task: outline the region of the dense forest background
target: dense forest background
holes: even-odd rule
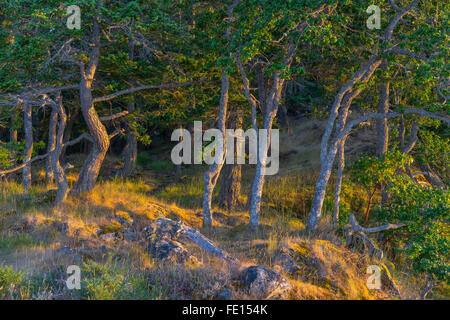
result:
[[[448,298],[450,139],[448,16],[450,4],[441,1],[407,0],[372,1],[356,0],[232,0],[228,1],[162,0],[117,1],[99,0],[1,0],[0,13],[0,299],[226,299],[230,298],[349,299]],[[264,129],[267,144],[259,142],[257,163],[247,164],[252,150],[246,148],[246,164],[224,162],[226,150],[212,149],[209,141],[195,147],[185,163],[173,163],[174,130],[194,133],[194,121],[202,121],[202,131],[215,127],[226,142],[226,129]],[[69,290],[64,284],[67,265],[80,265],[83,276],[80,290]],[[266,175],[267,160],[273,154],[270,143],[279,145],[280,170],[274,175]],[[366,283],[369,265],[381,271],[380,285],[375,289]],[[209,149],[219,160],[209,166],[202,157]],[[200,155],[200,165],[189,161]],[[79,17],[80,28],[74,27]]]

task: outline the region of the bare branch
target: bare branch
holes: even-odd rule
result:
[[[7,174],[12,173],[19,170],[36,161],[42,160],[46,159],[49,155],[49,153],[45,153],[47,154],[37,156],[13,168],[0,171],[0,177]]]
[[[183,87],[188,86],[192,84],[192,81],[188,81],[190,82],[182,83],[167,84],[153,85],[145,85],[137,87],[127,89],[116,92],[110,95],[105,96],[96,98],[93,99],[93,103],[103,102],[104,101],[108,101],[123,95],[129,94],[140,91],[144,90],[153,89],[169,89]]]
[[[114,120],[123,116],[127,115],[129,112],[125,110],[125,111],[120,112],[116,114],[108,116],[100,117],[100,121],[109,121]]]
[[[395,16],[388,26],[384,35],[386,40],[392,39],[391,38],[394,30],[397,25],[404,15],[408,13],[420,0],[414,0],[407,6],[398,11],[397,15]]]
[[[64,143],[63,146],[64,147],[66,147],[74,145],[80,142],[84,139],[85,139],[93,143],[93,139],[89,134],[85,133],[84,133],[77,137],[77,138],[70,141]]]
[[[110,140],[116,136],[123,133],[125,130],[123,129],[119,129],[117,130],[111,134],[110,133],[109,138]]]

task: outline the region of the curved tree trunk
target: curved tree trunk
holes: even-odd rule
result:
[[[82,192],[92,190],[94,187],[100,171],[100,169],[110,145],[110,141],[109,136],[105,127],[101,122],[93,104],[92,98],[91,81],[83,79],[80,86],[80,90],[81,110],[93,140],[93,144],[90,153],[85,161],[80,173],[78,180],[74,188],[75,192]]]
[[[57,115],[57,119],[59,117],[58,127],[58,131],[56,139],[56,145],[50,156],[53,169],[54,175],[55,180],[58,186],[58,189],[55,201],[55,206],[59,206],[66,199],[69,187],[65,173],[63,169],[60,164],[60,159],[63,149],[64,130],[66,125],[67,117],[62,103],[62,99],[61,94],[57,96],[56,103],[52,106]]]
[[[348,109],[353,99],[360,94],[361,89],[352,90],[357,82],[367,82],[383,61],[373,56],[366,65],[359,70],[354,76],[339,92],[334,101],[325,132],[322,138],[320,158],[321,165],[321,169],[317,180],[311,208],[307,221],[306,229],[311,232],[316,229],[321,217],[323,204],[325,198],[327,185],[330,177],[336,154],[338,150],[338,145],[334,143],[330,143],[330,138],[332,135],[335,122],[342,105],[344,107],[334,136],[337,137],[344,127],[341,123],[345,124],[348,114]]]
[[[267,134],[266,140],[267,144],[261,144],[261,136],[258,140],[258,149],[259,153],[257,159],[256,170],[251,192],[250,213],[250,217],[249,226],[254,230],[258,229],[259,223],[262,194],[265,178],[265,168],[268,156],[268,152],[270,147],[272,134],[272,127],[273,121],[278,111],[283,85],[285,80],[280,77],[279,70],[273,74],[273,82],[271,91],[266,104],[267,111],[264,118],[263,129],[264,134]],[[291,45],[288,51],[288,55],[284,61],[287,66],[291,66],[292,59],[297,46]]]
[[[49,154],[53,152],[56,146],[57,133],[56,132],[58,119],[58,115],[57,111],[53,107],[52,110],[50,117],[49,126],[49,132],[47,148],[47,153],[50,153]],[[51,157],[46,158],[46,180],[50,182],[54,180],[54,174]]]
[[[23,162],[25,163],[30,161],[32,156],[33,148],[33,143],[32,120],[32,106],[27,103],[23,105],[24,117],[24,127],[25,143],[25,147],[23,155]],[[31,186],[31,164],[27,164],[23,169],[23,191],[26,193]]]
[[[223,137],[222,144],[222,154],[217,156],[223,158],[218,164],[216,160],[204,174],[203,178],[204,182],[203,209],[203,227],[212,227],[212,200],[213,192],[223,165],[225,160],[226,146],[226,122],[229,93],[229,86],[230,82],[225,68],[223,68],[222,73],[221,95],[219,109],[219,118],[218,125]],[[232,4],[228,8],[228,24],[231,24],[233,20],[233,9],[239,4],[240,0],[234,0]],[[231,41],[231,27],[227,26],[225,37],[227,41]]]
[[[80,95],[81,111],[91,135],[93,143],[90,153],[85,161],[74,189],[75,192],[82,192],[92,190],[94,187],[100,171],[101,166],[103,162],[110,145],[110,139],[106,129],[102,123],[95,109],[92,94],[92,87],[100,56],[100,28],[98,18],[94,18],[93,29],[93,41],[94,45],[90,54],[90,60],[88,65],[81,64],[80,67],[81,74]],[[98,4],[98,9],[103,5],[101,0]]]
[[[216,184],[221,170],[225,160],[223,156],[225,154],[226,138],[225,125],[226,121],[226,117],[228,102],[229,78],[227,74],[225,69],[223,69],[222,74],[222,81],[221,94],[219,116],[219,130],[221,131],[223,138],[223,147],[222,145],[223,154],[217,156],[223,158],[218,164],[216,160],[208,169],[204,174],[204,185],[203,208],[203,226],[208,227],[212,226],[212,199],[214,188]]]

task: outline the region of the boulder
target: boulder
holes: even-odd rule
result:
[[[166,239],[162,239],[160,240],[154,241],[149,244],[148,250],[152,257],[158,261],[162,261],[174,263],[182,263],[189,262],[195,259],[191,256],[190,256],[188,252],[184,247],[184,246],[177,242],[172,240]]]
[[[233,298],[233,293],[231,289],[229,288],[225,288],[217,295],[216,300],[232,300]]]
[[[171,242],[177,243],[178,246],[182,246],[185,241],[194,244],[202,249],[210,255],[224,262],[234,265],[239,265],[238,261],[229,256],[229,254],[219,248],[209,239],[202,235],[199,231],[192,228],[179,221],[176,222],[172,220],[164,218],[159,218],[150,225],[143,229],[143,236],[149,241],[149,247],[155,246],[155,243],[164,240]]]
[[[280,274],[263,266],[252,266],[245,269],[240,273],[239,278],[241,282],[249,293],[250,294],[257,299],[281,299],[286,298],[287,294],[291,288],[289,281]]]

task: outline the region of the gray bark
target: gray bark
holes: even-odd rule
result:
[[[96,17],[93,26],[93,39],[94,45],[90,57],[90,61],[88,65],[80,65],[81,72],[80,95],[81,109],[83,116],[91,135],[93,143],[91,150],[82,168],[77,182],[74,188],[74,192],[80,192],[89,191],[93,189],[99,174],[101,166],[108,150],[110,145],[110,140],[106,128],[101,122],[99,117],[95,109],[92,94],[92,86],[99,60],[100,52],[100,27]]]
[[[331,109],[325,132],[322,138],[320,155],[321,169],[316,185],[314,196],[310,213],[308,217],[307,225],[307,229],[310,233],[316,229],[320,219],[327,186],[335,156],[337,152],[337,146],[342,137],[348,135],[347,128],[340,133],[337,133],[333,143],[329,142],[333,132],[334,124],[339,112],[343,100],[348,91],[352,90],[355,84],[359,82],[365,77],[366,81],[370,78],[374,71],[378,68],[382,61],[378,56],[373,56],[364,67],[360,69],[348,83],[344,85],[337,95]],[[393,31],[404,15],[417,4],[420,0],[414,0],[407,6],[398,10],[397,14],[390,22],[384,34],[385,41],[389,41],[392,37]],[[357,122],[353,121],[347,126],[350,128]],[[367,118],[374,117],[373,114],[362,118]]]
[[[377,138],[377,145],[376,152],[378,157],[380,157],[387,152],[389,139],[389,131],[388,122],[387,118],[380,118],[376,120]],[[390,84],[391,83],[387,82],[380,85],[380,97],[378,105],[378,113],[383,114],[387,114],[389,111],[389,94]]]
[[[53,107],[52,110],[50,117],[49,126],[49,132],[47,148],[47,153],[50,153],[49,154],[53,152],[56,146],[57,133],[56,132],[57,128],[58,116],[57,109],[56,111]],[[48,157],[46,161],[46,180],[50,182],[54,180],[54,174],[51,157]]]
[[[26,102],[23,106],[24,116],[24,127],[25,143],[25,147],[23,155],[23,162],[26,163],[31,160],[33,149],[33,143],[32,120],[32,106]],[[27,192],[31,186],[31,162],[23,168],[23,192]]]
[[[58,125],[58,129],[55,148],[52,151],[50,157],[56,183],[57,183],[58,189],[55,201],[55,206],[60,206],[67,196],[69,188],[65,172],[60,163],[60,159],[63,149],[63,145],[64,133],[66,125],[67,117],[63,106],[62,99],[61,95],[59,94],[55,102],[56,103],[51,106],[56,113],[59,120]]]
[[[204,174],[204,186],[203,209],[203,227],[212,227],[212,199],[214,188],[216,184],[225,159],[224,155],[226,151],[225,149],[226,143],[226,130],[225,126],[227,109],[228,103],[229,78],[224,68],[222,72],[222,77],[221,96],[219,110],[219,130],[221,131],[223,139],[223,149],[222,160],[219,162],[215,161],[208,169]]]
[[[127,135],[127,140],[126,145],[122,153],[122,159],[124,163],[122,167],[118,171],[117,175],[123,177],[128,177],[132,176],[136,174],[136,166],[138,149],[138,145],[136,135],[129,128]],[[127,109],[130,114],[135,111],[135,104],[136,103],[132,102],[127,104]]]
[[[236,144],[234,148],[235,152],[235,160],[234,164],[225,164],[222,170],[221,176],[222,178],[221,187],[219,195],[219,206],[227,210],[232,210],[236,208],[239,203],[239,198],[241,186],[241,165],[237,163],[237,147]],[[238,111],[234,111],[230,120],[230,128],[238,129],[242,127],[242,116]]]
[[[118,171],[118,175],[123,177],[127,177],[132,176],[136,174],[136,167],[138,148],[137,138],[133,131],[129,128],[127,135],[127,142],[122,154],[122,159],[124,163],[123,167]],[[130,61],[134,61],[134,40],[131,34],[129,37],[129,57]],[[127,110],[129,114],[133,113],[135,110],[135,100],[133,96],[133,101],[127,104]]]
[[[359,82],[367,82],[381,63],[381,60],[372,58],[362,69],[358,71],[350,82],[345,85],[338,94],[332,106],[332,111],[322,140],[321,153],[321,169],[317,180],[314,194],[310,213],[308,218],[307,227],[308,232],[314,231],[317,226],[320,219],[327,186],[331,173],[336,154],[338,150],[338,145],[329,144],[329,140],[337,117],[340,109],[342,110],[337,123],[335,137],[343,132],[348,116],[349,109],[353,100],[361,93],[362,89],[353,90],[354,85]],[[333,215],[338,218],[338,212],[340,197],[341,182],[339,179],[335,188],[335,207]],[[343,162],[340,160],[341,170],[341,176],[343,172]],[[344,149],[344,143],[340,140],[339,142]]]
[[[17,110],[16,108],[12,111],[11,115],[10,128],[10,142],[17,142],[18,136],[17,127],[16,129],[17,114]]]
[[[203,181],[204,179],[203,213],[203,227],[212,227],[212,198],[214,189],[216,185],[221,170],[225,160],[226,146],[226,119],[229,95],[228,93],[230,81],[225,69],[225,67],[222,71],[221,95],[219,109],[219,119],[218,123],[223,139],[223,144],[222,151],[223,149],[222,159],[218,164],[216,160],[204,174]],[[231,24],[233,20],[233,10],[240,2],[240,0],[234,0],[232,4],[228,8],[228,24]],[[226,30],[225,38],[229,41],[231,40],[231,28],[229,25]]]

